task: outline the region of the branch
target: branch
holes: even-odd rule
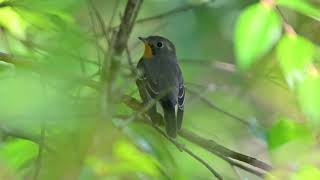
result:
[[[113,39],[112,46],[110,54],[110,58],[111,62],[110,67],[108,66],[108,62],[105,58],[102,69],[102,80],[105,80],[104,79],[108,80],[109,86],[109,93],[116,76],[116,72],[118,71],[120,63],[119,57],[121,56],[127,45],[127,42],[130,35],[135,22],[137,16],[143,1],[144,0],[128,0],[127,3],[123,18],[122,19],[119,29],[116,33],[115,38],[111,38]]]
[[[160,19],[165,18],[172,15],[179,14],[177,13],[188,11],[193,9],[202,7],[207,5],[213,2],[214,2],[214,0],[210,0],[208,1],[203,2],[196,4],[189,4],[179,7],[175,8],[171,10],[154,16],[138,19],[136,22],[136,24],[144,23],[145,22]],[[112,28],[115,29],[119,27],[120,26],[116,26]]]
[[[247,166],[245,166],[245,165],[241,163],[236,161],[236,160],[224,157],[225,156],[218,156],[228,162],[231,166],[235,168],[236,167],[237,167],[243,170],[253,174],[259,177],[264,178],[265,174],[265,173],[260,171],[259,169]]]
[[[196,96],[200,98],[200,100],[207,104],[209,107],[230,117],[236,120],[237,120],[243,124],[248,127],[250,127],[250,123],[245,120],[241,118],[239,118],[239,117],[228,112],[227,112],[221,108],[212,103],[212,102],[205,97],[201,95],[201,94],[194,91],[189,88],[186,88],[187,91]]]
[[[109,31],[107,30],[103,19],[102,16],[92,1],[93,0],[90,0],[90,4],[94,13],[99,24],[104,37],[105,37],[106,42],[109,46],[111,43],[109,37]]]
[[[212,168],[208,163],[193,152],[184,145],[183,145],[176,141],[171,138],[168,137],[159,127],[155,126],[153,126],[159,133],[167,139],[179,149],[185,152],[204,165],[217,179],[221,180],[223,179],[221,175]]]
[[[235,73],[236,72],[236,68],[235,64],[229,63],[230,60],[219,60],[213,59],[209,60],[201,59],[180,59],[180,63],[186,64],[197,65],[208,67],[212,67],[219,70],[231,73]]]
[[[185,139],[195,144],[196,144],[210,152],[217,155],[217,154],[221,154],[225,157],[234,159],[239,161],[244,162],[253,166],[261,169],[266,171],[270,171],[272,169],[271,166],[255,158],[239,153],[225,147],[210,139],[207,139],[200,136],[185,129],[181,129],[178,134]]]
[[[258,168],[265,171],[269,171],[271,170],[271,166],[255,158],[236,152],[225,147],[212,140],[208,139],[206,139],[190,131],[183,129],[181,129],[178,134],[182,137],[188,141],[193,143],[214,154],[228,162],[244,170],[252,173],[259,176],[262,176],[266,173],[263,172],[263,173],[257,170],[247,166],[245,166],[248,165]],[[136,99],[132,97],[128,96],[123,97],[123,102],[129,107],[135,111],[139,111],[143,109],[143,105]],[[240,163],[234,160],[242,161],[241,162],[245,163],[246,165]],[[145,123],[149,123],[150,125],[150,122],[144,121],[143,122]]]

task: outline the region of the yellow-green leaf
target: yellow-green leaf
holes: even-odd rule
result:
[[[237,21],[234,40],[235,45],[235,49],[237,60],[239,65],[241,69],[246,69],[258,58],[262,56],[269,51],[279,38],[281,34],[281,21],[277,13],[272,8],[262,4],[258,3],[250,6],[243,11]]]
[[[17,170],[31,160],[36,157],[38,150],[37,144],[34,143],[30,141],[24,140],[19,140],[21,139],[13,141],[7,143],[0,147],[0,157],[1,161],[5,162],[9,167],[15,169],[13,170]]]
[[[305,125],[297,123],[292,120],[283,118],[284,119],[279,119],[270,129],[267,134],[267,138],[268,144],[269,149],[272,150],[279,147],[280,146],[294,140],[302,139],[306,141],[311,138],[311,134],[309,130]]]
[[[297,82],[301,81],[306,77],[303,77],[307,74],[305,73],[307,65],[312,62],[315,52],[315,47],[311,42],[307,40],[302,37],[295,35],[285,35],[280,41],[278,45],[277,46],[277,57],[279,61],[281,68],[283,71],[286,77],[288,83],[291,87]]]
[[[300,167],[299,171],[297,173],[293,174],[291,179],[294,180],[318,180],[320,176],[320,169],[314,166],[310,165],[305,165],[301,167]]]
[[[299,101],[302,107],[303,111],[313,119],[315,119],[315,120],[320,118],[320,113],[319,109],[320,105],[320,79],[319,77],[315,77],[309,76],[299,87],[298,91],[299,97]]]
[[[4,27],[5,28],[12,34],[16,37],[23,39],[25,38],[25,32],[27,25],[25,21],[10,7],[6,7],[4,8],[0,8],[0,26]]]

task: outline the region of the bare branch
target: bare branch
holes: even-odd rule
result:
[[[212,103],[212,102],[205,97],[201,95],[201,94],[194,91],[189,88],[186,88],[187,91],[196,96],[200,98],[200,100],[204,102],[210,107],[215,110],[224,114],[236,120],[237,120],[243,124],[248,127],[250,127],[250,123],[245,120],[239,117],[228,112],[227,112],[221,108]]]
[[[175,140],[167,136],[159,127],[155,126],[153,126],[159,133],[167,139],[179,149],[185,152],[204,165],[217,179],[221,180],[223,179],[221,175],[212,168],[206,161],[201,158],[188,148],[185,145],[181,144]]]
[[[241,163],[236,161],[236,160],[224,157],[225,156],[218,156],[228,162],[231,166],[240,168],[241,169],[248,172],[253,174],[259,177],[264,178],[266,173],[262,172],[259,169],[248,166],[245,165]]]
[[[160,19],[168,17],[179,13],[191,10],[197,8],[203,7],[208,5],[213,2],[215,1],[213,0],[209,0],[204,2],[196,4],[189,4],[179,7],[175,8],[171,10],[154,16],[138,19],[136,22],[136,24],[144,23],[148,21],[151,21]],[[117,26],[113,28],[118,28],[118,26]]]
[[[105,37],[106,42],[109,46],[111,43],[109,37],[109,33],[106,28],[106,26],[102,17],[100,13],[92,1],[93,0],[90,0],[90,4],[94,13],[99,24],[104,37]]]
[[[236,160],[240,161],[246,164],[260,169],[265,171],[269,171],[271,170],[271,166],[255,158],[236,152],[225,147],[210,139],[207,139],[200,136],[187,130],[183,129],[181,129],[178,134],[185,139],[193,143],[214,154],[232,164],[246,171],[250,172],[259,176],[263,176],[264,173],[235,161]],[[134,98],[129,96],[125,96],[123,100],[124,103],[129,107],[136,111],[140,111],[143,107],[143,106],[138,100]],[[149,123],[150,125],[150,122],[146,121],[143,122],[145,123]]]
[[[134,75],[138,74],[136,73],[136,69],[133,63],[132,58],[128,47],[128,45],[125,49],[127,56],[128,63],[130,67],[132,75],[136,76]]]
[[[108,61],[105,59],[102,69],[102,79],[107,79],[109,84],[109,92],[116,76],[116,73],[118,70],[120,63],[119,57],[120,57],[127,46],[128,39],[130,35],[135,22],[137,16],[143,1],[144,0],[128,0],[124,14],[119,29],[115,35],[115,38],[113,38],[112,47],[110,54],[110,58],[111,62],[110,68],[108,65]]]
[[[272,169],[271,166],[255,158],[239,153],[225,147],[210,139],[207,139],[200,136],[185,129],[182,129],[179,131],[179,135],[189,141],[200,146],[210,152],[214,154],[220,154],[224,156],[224,157],[228,157],[239,161],[244,162],[253,166],[261,169],[266,171],[270,171]]]

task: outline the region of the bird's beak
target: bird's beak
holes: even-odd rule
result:
[[[147,38],[142,37],[138,37],[138,39],[145,43],[147,42],[146,39]]]
[[[147,59],[153,58],[151,57],[153,56],[152,49],[146,38],[140,37],[137,38],[142,41],[144,43],[145,47],[145,49],[143,57]]]

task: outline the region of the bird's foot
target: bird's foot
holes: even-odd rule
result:
[[[152,124],[156,126],[159,126],[164,125],[163,118],[161,114],[157,113],[156,113],[151,116]]]

